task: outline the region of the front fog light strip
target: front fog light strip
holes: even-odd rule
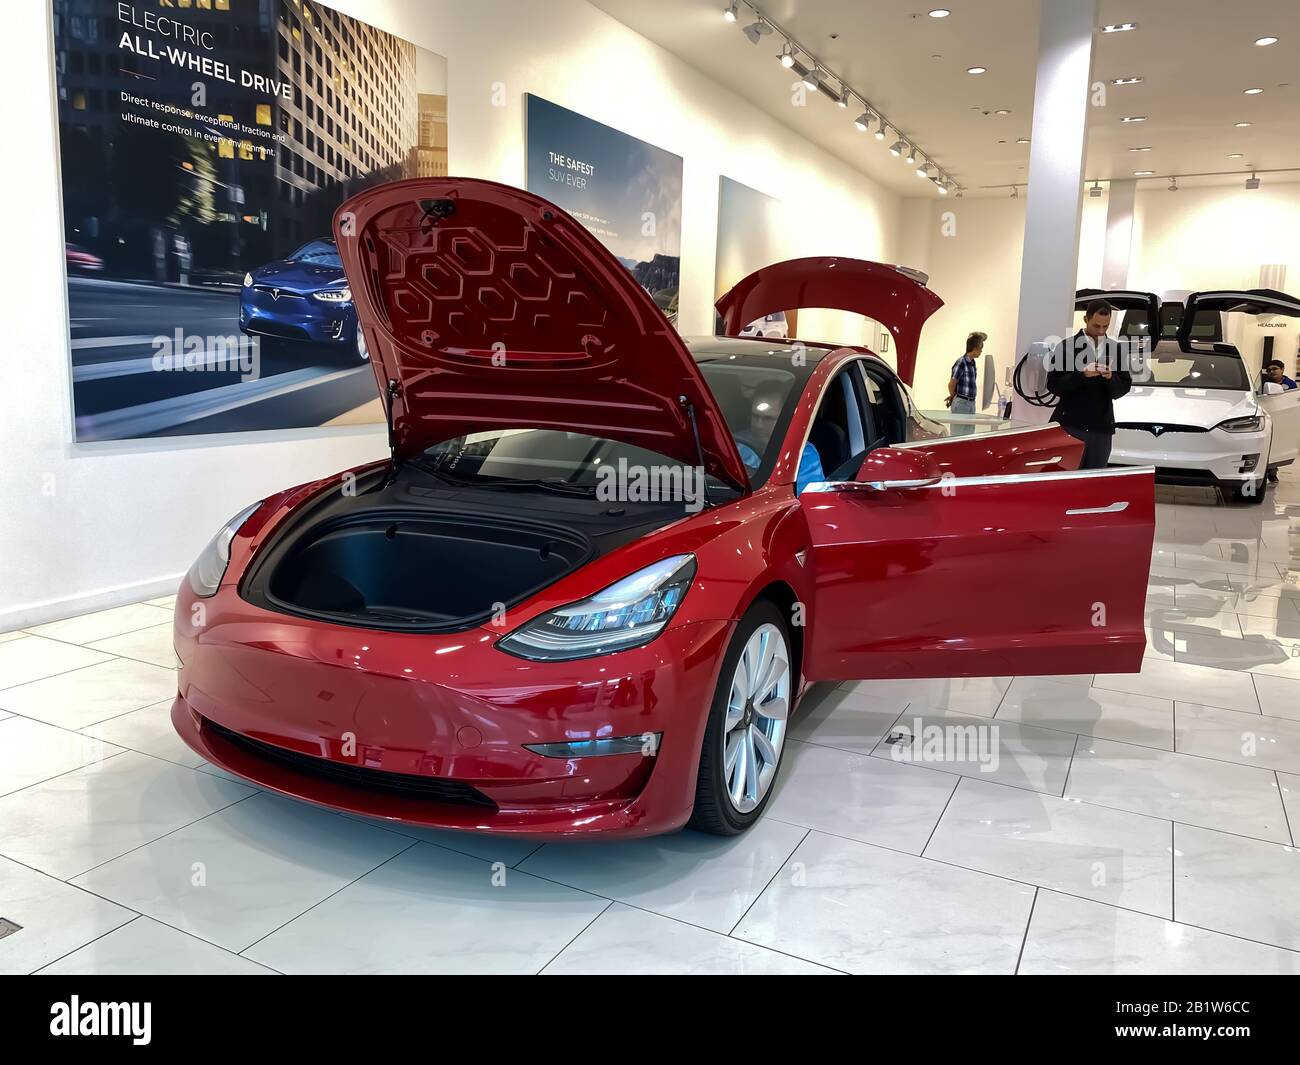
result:
[[[657,753],[662,733],[643,733],[629,736],[591,740],[533,744],[524,744],[524,748],[545,757],[558,758],[574,758],[631,754],[653,756]]]

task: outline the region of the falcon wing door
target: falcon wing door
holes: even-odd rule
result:
[[[1266,289],[1247,290],[1217,290],[1191,293],[1186,300],[1184,315],[1178,333],[1178,341],[1181,348],[1190,350],[1191,326],[1197,311],[1204,310],[1226,313],[1243,313],[1253,315],[1278,315],[1300,319],[1300,299],[1278,290]],[[1269,414],[1273,425],[1272,441],[1267,463],[1271,466],[1287,465],[1295,460],[1300,443],[1300,390],[1289,390],[1275,394],[1263,394],[1262,389],[1256,398],[1259,406]]]

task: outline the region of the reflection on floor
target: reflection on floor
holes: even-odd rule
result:
[[[685,834],[634,843],[547,846],[379,826],[269,795],[208,767],[172,734],[167,714],[175,684],[168,600],[156,600],[0,636],[0,972],[1023,972],[1300,972],[1300,518],[1300,477],[1288,475],[1260,507],[1225,505],[1199,490],[1161,490],[1150,594],[1148,655],[1140,675],[858,683],[818,692],[794,728],[781,785],[763,821],[739,840]]]

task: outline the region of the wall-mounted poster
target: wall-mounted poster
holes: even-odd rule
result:
[[[672,321],[676,321],[679,289],[682,187],[682,158],[536,96],[526,94],[527,190],[556,203],[594,233],[627,267]]]
[[[742,279],[761,267],[793,257],[789,249],[795,244],[784,216],[784,206],[779,200],[722,175],[719,186],[718,235],[716,248],[715,299],[723,295]],[[780,338],[797,337],[797,309],[775,311],[763,319],[748,324],[742,331],[742,335]],[[720,317],[716,324],[721,328]]]
[[[89,441],[291,428],[382,421],[377,388],[331,234],[331,215],[342,200],[365,186],[405,177],[447,174],[447,60],[414,44],[309,0],[52,0],[76,441]]]

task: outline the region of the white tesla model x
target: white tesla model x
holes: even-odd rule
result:
[[[1217,487],[1243,501],[1263,502],[1266,478],[1295,460],[1300,442],[1300,391],[1260,381],[1258,368],[1250,369],[1237,346],[1223,342],[1223,318],[1230,313],[1300,317],[1300,300],[1273,290],[1220,290],[1190,293],[1183,304],[1162,303],[1152,292],[1087,290],[1076,293],[1076,310],[1098,297],[1124,312],[1120,337],[1152,337],[1130,392],[1115,402],[1116,431],[1111,458],[1112,465],[1154,466],[1158,483]]]

